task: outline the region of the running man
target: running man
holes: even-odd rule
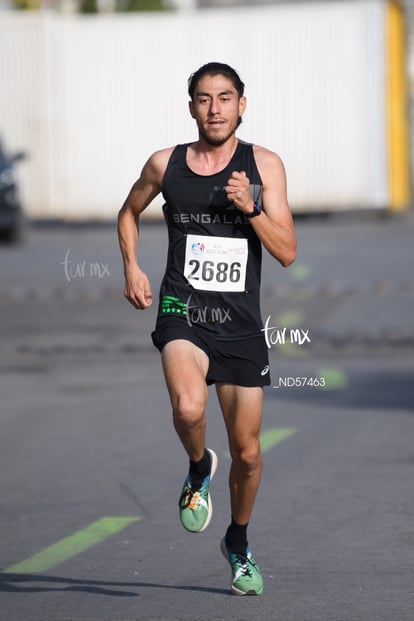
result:
[[[246,107],[243,83],[234,69],[225,64],[213,62],[203,66],[190,76],[188,84],[190,113],[198,127],[198,141],[156,151],[147,161],[118,215],[118,232],[125,273],[125,296],[136,309],[146,309],[153,303],[150,281],[137,263],[139,215],[160,192],[166,202],[163,208],[169,235],[167,266],[160,290],[157,320],[152,339],[161,354],[164,375],[172,406],[173,424],[189,459],[189,468],[179,499],[179,516],[184,529],[197,533],[206,530],[212,515],[210,485],[217,466],[217,455],[206,446],[206,408],[209,386],[214,383],[227,432],[231,461],[229,480],[231,511],[231,522],[221,543],[221,550],[232,569],[231,591],[239,595],[263,593],[263,578],[248,545],[247,529],[261,478],[262,462],[259,440],[263,405],[263,387],[270,384],[269,364],[260,311],[260,285],[262,245],[284,267],[290,266],[296,255],[296,237],[287,198],[284,167],[278,155],[264,148],[238,140],[236,133]]]

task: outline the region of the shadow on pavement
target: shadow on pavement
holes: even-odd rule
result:
[[[211,588],[199,586],[187,585],[172,585],[155,583],[137,582],[117,582],[93,580],[88,580],[33,574],[8,574],[0,572],[0,592],[21,593],[62,592],[83,592],[95,595],[100,595],[122,597],[139,597],[139,593],[119,589],[125,587],[134,589],[139,588],[149,588],[170,589],[182,591],[191,591],[231,595],[230,589]],[[49,583],[57,586],[28,585],[23,583]]]

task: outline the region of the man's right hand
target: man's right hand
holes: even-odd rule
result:
[[[152,296],[151,287],[148,278],[145,273],[137,267],[128,271],[125,277],[125,282],[124,295],[131,304],[136,308],[142,310],[152,305]]]

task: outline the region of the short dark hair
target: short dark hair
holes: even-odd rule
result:
[[[240,99],[244,93],[244,84],[235,70],[227,64],[218,62],[209,62],[201,67],[190,76],[188,80],[188,90],[191,100],[193,100],[196,87],[200,79],[205,75],[222,75],[230,79],[237,91]]]

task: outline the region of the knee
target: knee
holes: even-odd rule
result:
[[[232,463],[244,471],[247,476],[253,476],[262,465],[262,457],[259,442],[253,442],[248,445],[241,447],[233,448],[231,451]]]
[[[176,425],[184,425],[189,428],[197,426],[203,421],[205,412],[205,400],[197,396],[186,394],[182,394],[177,396],[173,403],[173,417]]]

